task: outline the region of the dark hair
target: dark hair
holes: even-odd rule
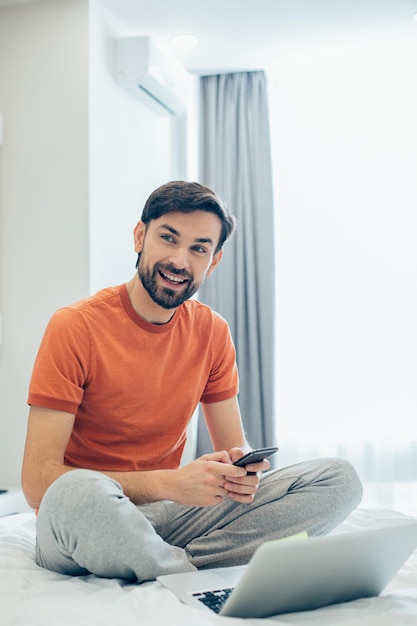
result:
[[[173,181],[161,186],[152,192],[145,204],[142,214],[141,219],[146,225],[152,220],[157,219],[166,213],[173,212],[189,213],[198,210],[211,212],[218,216],[222,225],[221,233],[219,242],[214,252],[216,253],[221,250],[227,239],[231,237],[235,230],[236,226],[236,219],[225,205],[221,198],[209,187],[197,182]]]

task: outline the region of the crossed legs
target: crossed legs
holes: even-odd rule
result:
[[[348,462],[332,458],[305,462],[263,474],[254,502],[249,505],[236,503],[226,498],[220,505],[209,507],[189,507],[166,501],[136,506],[124,495],[119,484],[102,473],[86,470],[74,470],[63,475],[52,484],[43,498],[37,519],[37,561],[39,565],[61,573],[77,575],[92,573],[104,577],[118,577],[141,582],[154,579],[157,575],[211,567],[236,565],[246,563],[260,544],[267,540],[279,538],[304,530],[311,535],[325,534],[344,520],[359,503],[362,496],[362,488],[355,470]]]

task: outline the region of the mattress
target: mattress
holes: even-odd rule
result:
[[[164,626],[171,624],[185,626],[260,625],[266,622],[304,626],[356,626],[360,624],[368,626],[396,626],[417,625],[417,549],[411,556],[384,590],[380,596],[327,607],[312,611],[287,614],[264,619],[239,619],[206,614],[197,608],[185,606],[169,591],[155,581],[139,585],[128,583],[118,579],[102,579],[95,576],[70,577],[45,570],[37,566],[34,559],[35,535],[35,517],[31,512],[0,518],[0,622],[2,626],[95,626],[136,626],[140,625]],[[377,528],[403,520],[407,516],[392,510],[358,508],[334,532],[354,532],[366,528]]]

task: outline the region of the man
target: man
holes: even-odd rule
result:
[[[151,580],[159,574],[246,563],[261,542],[305,530],[312,534],[326,533],[343,520],[360,501],[362,488],[353,467],[343,460],[329,459],[304,463],[259,475],[270,467],[267,460],[241,468],[232,463],[250,448],[244,434],[238,402],[238,377],[233,343],[225,319],[191,297],[219,265],[225,241],[233,234],[236,221],[217,195],[205,185],[179,181],[164,185],[152,193],[134,230],[134,245],[138,258],[136,275],[124,285],[103,290],[88,299],[57,311],[50,321],[36,359],[29,391],[30,410],[22,476],[23,488],[29,504],[37,511],[37,564],[62,573],[78,575],[89,573],[138,581]],[[180,468],[187,426],[199,402],[215,450]]]

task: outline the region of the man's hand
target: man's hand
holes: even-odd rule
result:
[[[178,481],[177,486],[178,492],[174,499],[178,502],[191,506],[212,506],[220,503],[226,496],[240,503],[252,503],[259,484],[259,472],[267,470],[270,466],[267,460],[244,467],[236,466],[232,463],[243,455],[244,451],[239,448],[233,448],[230,452],[222,451],[203,455],[191,463],[176,471]]]
[[[225,451],[220,451],[201,456],[191,463],[175,471],[176,493],[172,499],[183,504],[191,506],[211,506],[220,503],[224,497],[228,496],[229,492],[225,485],[230,479],[237,480],[242,479],[246,474],[246,469],[237,467],[233,465],[228,453]]]
[[[270,468],[270,462],[265,458],[262,462],[248,464],[241,469],[245,469],[245,475],[240,477],[233,475],[227,475],[224,487],[227,491],[228,497],[240,503],[251,503],[254,499],[257,490],[259,485],[260,478],[259,473],[266,471]],[[238,448],[232,448],[228,454],[233,464],[236,461],[248,451]]]

